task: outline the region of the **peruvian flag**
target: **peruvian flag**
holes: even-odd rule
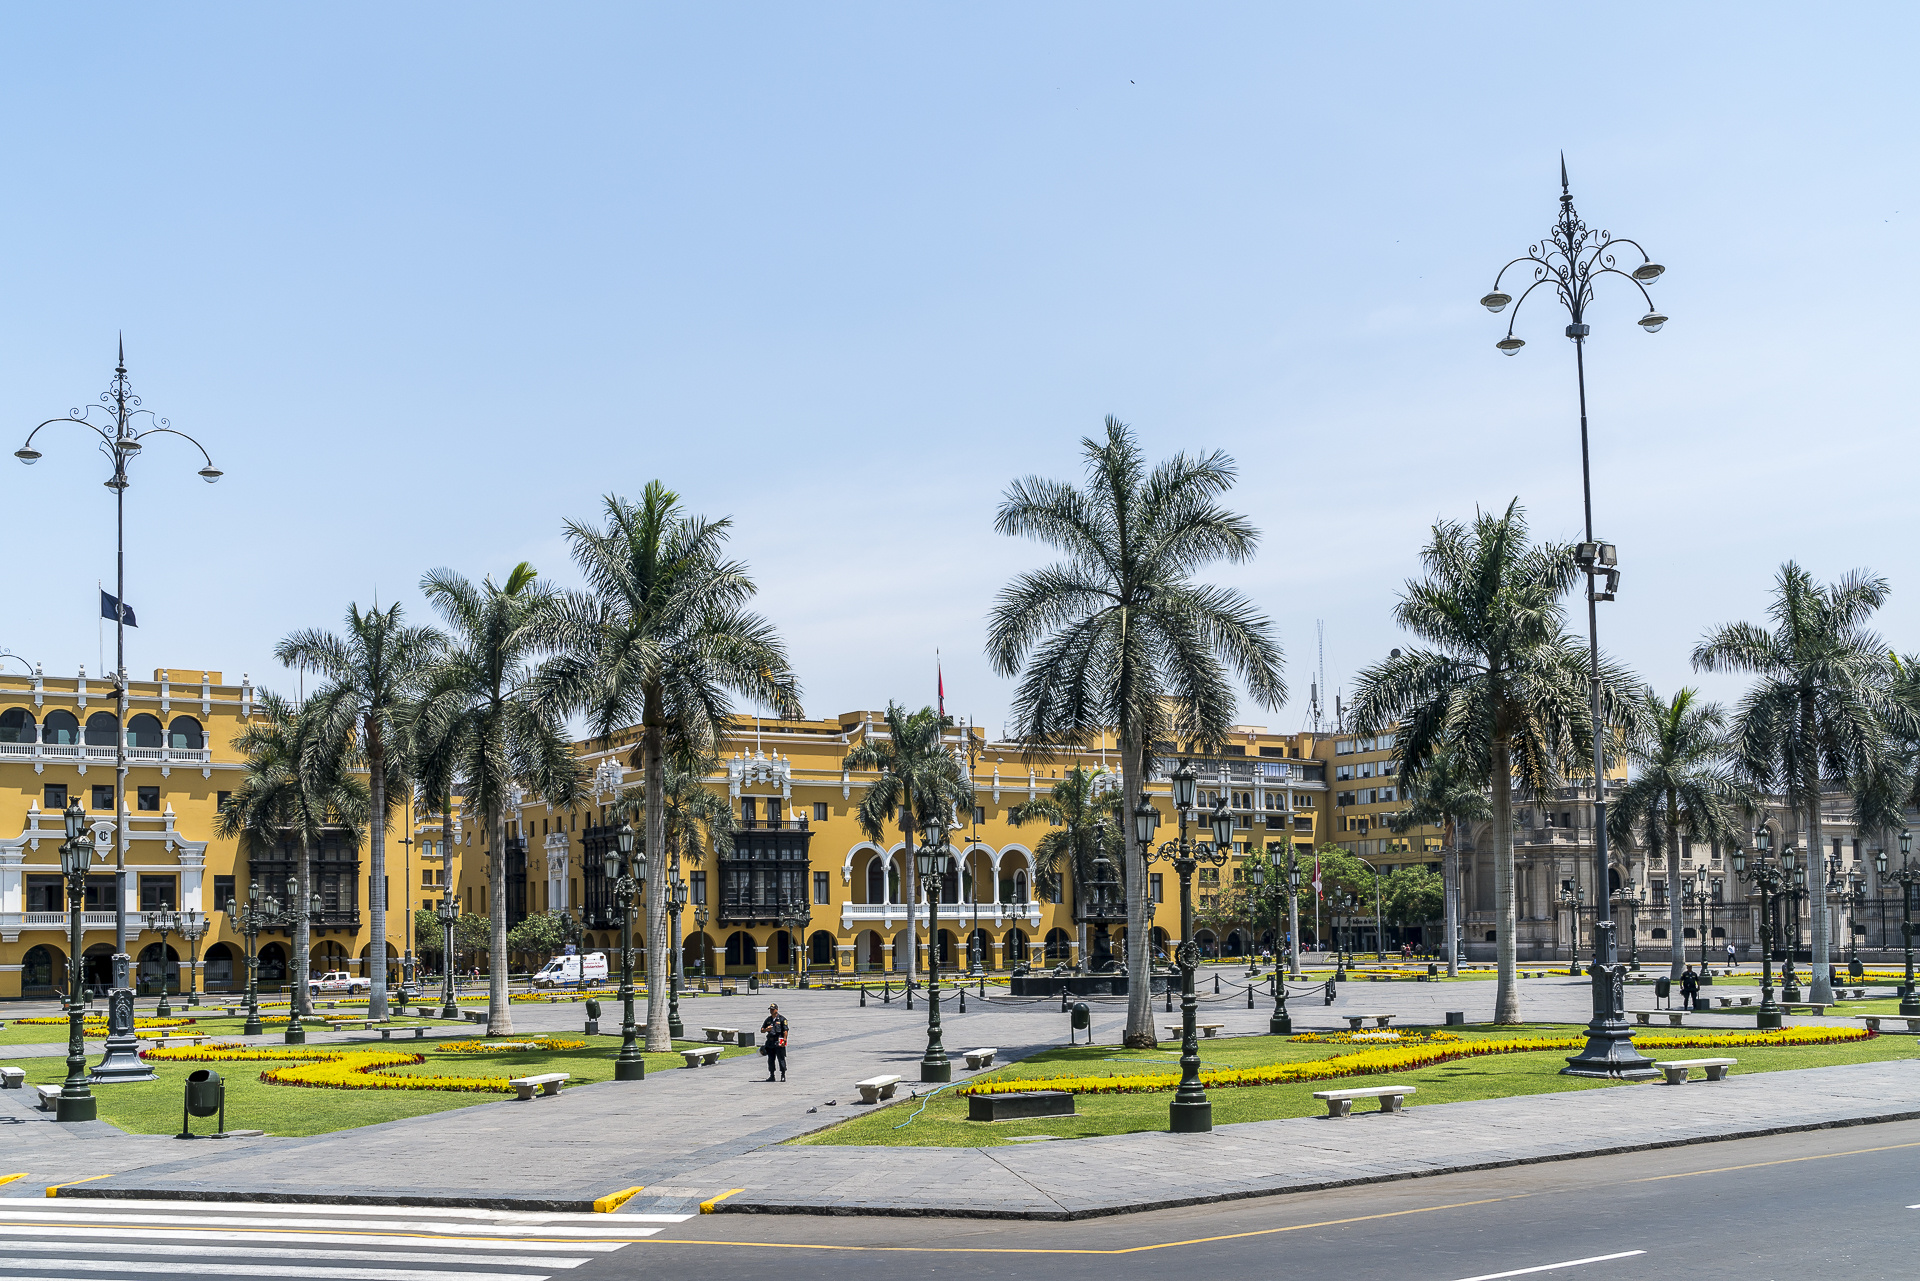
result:
[[[1321,867],[1319,854],[1316,848],[1313,877],[1311,882],[1316,893],[1316,898],[1323,900]]]
[[[936,653],[938,715],[944,720],[944,686],[943,673],[940,661],[939,651],[937,648]]]

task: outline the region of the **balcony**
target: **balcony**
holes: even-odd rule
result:
[[[903,902],[888,903],[842,903],[839,908],[842,930],[850,930],[859,927],[883,926],[888,929],[905,925],[909,905]],[[982,902],[977,905],[979,919],[983,928],[990,922],[997,927],[1022,921],[1037,928],[1044,905],[1036,900],[1001,902]],[[940,903],[939,913],[942,924],[963,922],[970,929],[974,918],[976,904],[970,903]],[[915,905],[914,918],[923,927],[928,918],[928,906],[923,899]]]
[[[0,742],[0,759],[97,762],[111,764],[117,759],[115,747],[99,745]],[[152,748],[130,747],[125,750],[130,763],[170,765],[203,765],[211,763],[211,750],[204,748],[199,749],[170,747]]]
[[[804,818],[785,820],[774,818],[735,818],[734,823],[734,831],[751,831],[774,832],[778,831],[799,832],[811,831],[808,820]]]
[[[68,912],[30,911],[11,916],[0,914],[0,928],[13,928],[13,921],[17,921],[20,929],[48,929],[64,931],[68,928]],[[92,911],[83,914],[84,928],[89,931],[102,929],[110,931],[115,927],[116,913]],[[139,913],[128,912],[130,929],[138,933]]]

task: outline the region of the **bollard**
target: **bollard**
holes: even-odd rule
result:
[[[1247,1009],[1254,1009],[1254,992],[1252,984],[1246,985],[1247,997]]]
[[[1334,979],[1328,979],[1324,986],[1325,990],[1324,1004],[1331,1005],[1336,998],[1336,985]]]
[[[890,986],[890,980],[888,981],[883,981],[883,1004],[890,1004],[891,999]]]
[[[1068,1012],[1069,1008],[1068,997],[1068,990],[1063,986],[1061,993],[1061,1012]]]
[[[1213,976],[1214,990],[1214,994],[1216,995],[1220,994],[1220,979],[1217,973]]]
[[[1167,1013],[1173,1013],[1173,988],[1170,981],[1165,990],[1166,1002],[1165,1009]]]
[[[860,996],[860,1007],[865,1008],[867,1001],[867,992],[863,983],[859,988]]]
[[[966,992],[963,984],[957,985],[958,997],[958,1012],[964,1013],[966,1010]]]

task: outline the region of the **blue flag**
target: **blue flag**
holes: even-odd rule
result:
[[[100,612],[103,619],[114,620],[118,617],[123,618],[126,625],[130,627],[137,626],[135,614],[131,606],[119,603],[113,595],[100,590]]]

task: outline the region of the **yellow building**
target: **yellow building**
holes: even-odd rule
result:
[[[250,873],[278,894],[293,866],[290,851],[260,850],[243,863],[238,843],[214,835],[215,811],[237,785],[244,762],[230,745],[255,708],[255,689],[244,675],[238,685],[225,683],[221,672],[159,668],[151,681],[130,681],[126,732],[128,829],[125,886],[116,884],[112,851],[117,718],[113,684],[82,669],[73,677],[0,673],[0,997],[47,997],[65,988],[68,962],[67,895],[60,867],[64,808],[75,798],[85,807],[101,853],[86,888],[83,962],[88,986],[110,985],[117,895],[125,893],[130,945],[142,991],[184,990],[195,948],[173,934],[162,954],[160,934],[143,929],[143,913],[165,907],[205,913],[208,928],[198,944],[200,989],[221,992],[245,987],[244,947],[222,908],[230,897],[245,895]],[[324,908],[312,926],[312,955],[315,972],[348,968],[369,956],[365,841],[357,851],[346,842],[329,842],[315,855],[314,884]],[[260,935],[260,981],[270,987],[284,982],[292,964],[292,931],[283,928]],[[390,917],[395,939],[405,925]]]
[[[1326,842],[1339,845],[1382,870],[1408,864],[1438,864],[1442,856],[1442,834],[1437,827],[1421,827],[1403,834],[1391,831],[1388,818],[1406,809],[1409,802],[1398,780],[1400,765],[1394,732],[1370,736],[1337,734],[1321,738],[1316,745],[1328,769],[1333,801],[1331,829]]]

